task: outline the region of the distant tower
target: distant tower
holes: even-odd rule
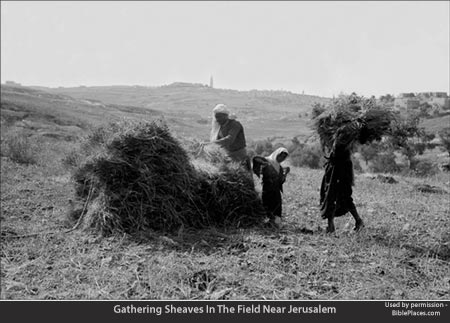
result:
[[[210,81],[210,88],[213,88],[213,77],[211,74]]]

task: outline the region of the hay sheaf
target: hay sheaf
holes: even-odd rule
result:
[[[205,167],[194,166],[186,152],[173,137],[165,124],[156,122],[125,122],[94,130],[83,146],[86,150],[85,161],[77,169],[74,174],[76,193],[79,199],[88,203],[87,211],[84,222],[85,227],[94,228],[106,234],[119,231],[131,233],[147,229],[173,231],[182,226],[199,228],[211,225],[252,225],[261,219],[261,203],[255,190],[252,177],[241,168],[234,164],[220,165],[204,161]]]
[[[393,112],[385,108],[378,106],[374,100],[361,97],[354,95],[340,97],[332,101],[331,103],[321,114],[314,118],[313,128],[319,135],[322,147],[331,150],[337,137],[339,137],[349,145],[356,143],[365,144],[376,140],[380,140],[384,135],[388,135],[391,131],[392,122],[396,120]]]
[[[226,226],[231,226],[235,225],[242,226],[247,226],[258,223],[263,219],[265,215],[259,195],[255,190],[253,178],[250,173],[237,163],[232,163],[222,164],[218,166],[207,162],[205,166],[197,162],[196,164],[198,177],[201,184],[201,188],[198,193],[208,214],[208,219],[213,223]]]

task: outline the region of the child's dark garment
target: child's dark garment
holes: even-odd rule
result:
[[[283,191],[283,183],[285,182],[286,176],[289,171],[289,168],[284,168],[280,166],[278,170],[264,157],[257,156],[253,158],[253,171],[259,178],[262,177],[262,201],[269,219],[274,220],[276,216],[281,218],[282,210],[282,199],[281,194]]]

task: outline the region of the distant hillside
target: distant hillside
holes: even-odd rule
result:
[[[83,134],[90,126],[94,126],[108,121],[118,119],[123,117],[140,118],[148,118],[162,115],[161,112],[150,109],[144,109],[139,107],[123,106],[115,104],[103,104],[102,102],[86,100],[78,100],[66,95],[50,93],[42,90],[21,86],[1,85],[1,116],[2,124],[9,124],[24,128],[35,133],[43,133],[55,136],[63,136],[70,133],[71,137]]]
[[[315,102],[326,103],[331,99],[315,96],[303,95],[282,91],[244,91],[216,89],[200,84],[174,83],[166,86],[155,87],[133,86],[110,86],[63,88],[31,87],[7,85],[1,85],[2,117],[13,116],[17,111],[27,113],[28,118],[64,125],[75,125],[81,128],[124,117],[148,120],[155,118],[163,118],[177,135],[191,137],[208,138],[212,115],[211,110],[218,103],[225,103],[235,112],[245,128],[246,134],[249,140],[257,140],[276,137],[290,139],[297,136],[300,140],[307,138],[311,133],[309,123],[312,106]],[[430,132],[434,133],[449,125],[449,116],[423,120],[422,125]]]
[[[133,86],[78,87],[74,88],[48,88],[47,92],[66,95],[79,99],[94,99],[109,103],[130,105],[166,111],[192,111],[202,115],[210,114],[212,107],[219,103],[225,103],[239,114],[250,115],[263,111],[280,114],[297,114],[301,112],[308,112],[314,102],[323,102],[329,99],[313,96],[303,95],[282,91],[242,91],[211,88],[200,84],[180,83],[175,83],[165,86],[155,87]]]
[[[193,136],[207,137],[212,109],[218,103],[225,103],[233,110],[244,125],[249,138],[254,139],[261,139],[276,136],[288,137],[301,136],[307,136],[310,131],[307,123],[312,106],[315,102],[325,102],[330,99],[315,96],[303,95],[282,91],[242,91],[211,88],[202,84],[174,83],[166,86],[155,87],[133,86],[110,86],[63,88],[48,88],[44,90],[57,95],[67,95],[80,100],[96,100],[109,104],[129,105],[149,109],[154,109],[163,112],[174,129],[186,135]]]
[[[420,124],[420,126],[425,128],[428,133],[432,133],[436,134],[442,129],[446,127],[450,127],[450,115],[443,115],[445,116],[436,117],[428,119],[424,119]]]

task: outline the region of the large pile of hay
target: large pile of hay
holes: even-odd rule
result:
[[[349,144],[352,142],[363,144],[371,142],[375,140],[379,140],[385,135],[390,133],[391,129],[391,124],[395,119],[393,112],[385,108],[378,106],[374,100],[361,97],[353,94],[349,96],[342,96],[332,101],[321,114],[314,118],[313,128],[317,131],[323,148],[331,150],[337,135],[346,138]]]
[[[203,166],[193,165],[186,152],[173,137],[165,124],[156,122],[122,122],[95,130],[87,139],[83,146],[86,154],[84,162],[75,170],[74,177],[77,197],[87,205],[83,226],[96,228],[103,233],[122,232],[132,233],[147,229],[173,231],[182,226],[199,228],[213,225],[220,226],[229,225],[244,226],[254,224],[262,220],[261,211],[262,206],[254,187],[253,179],[246,171],[234,164],[215,165],[203,160]]]

